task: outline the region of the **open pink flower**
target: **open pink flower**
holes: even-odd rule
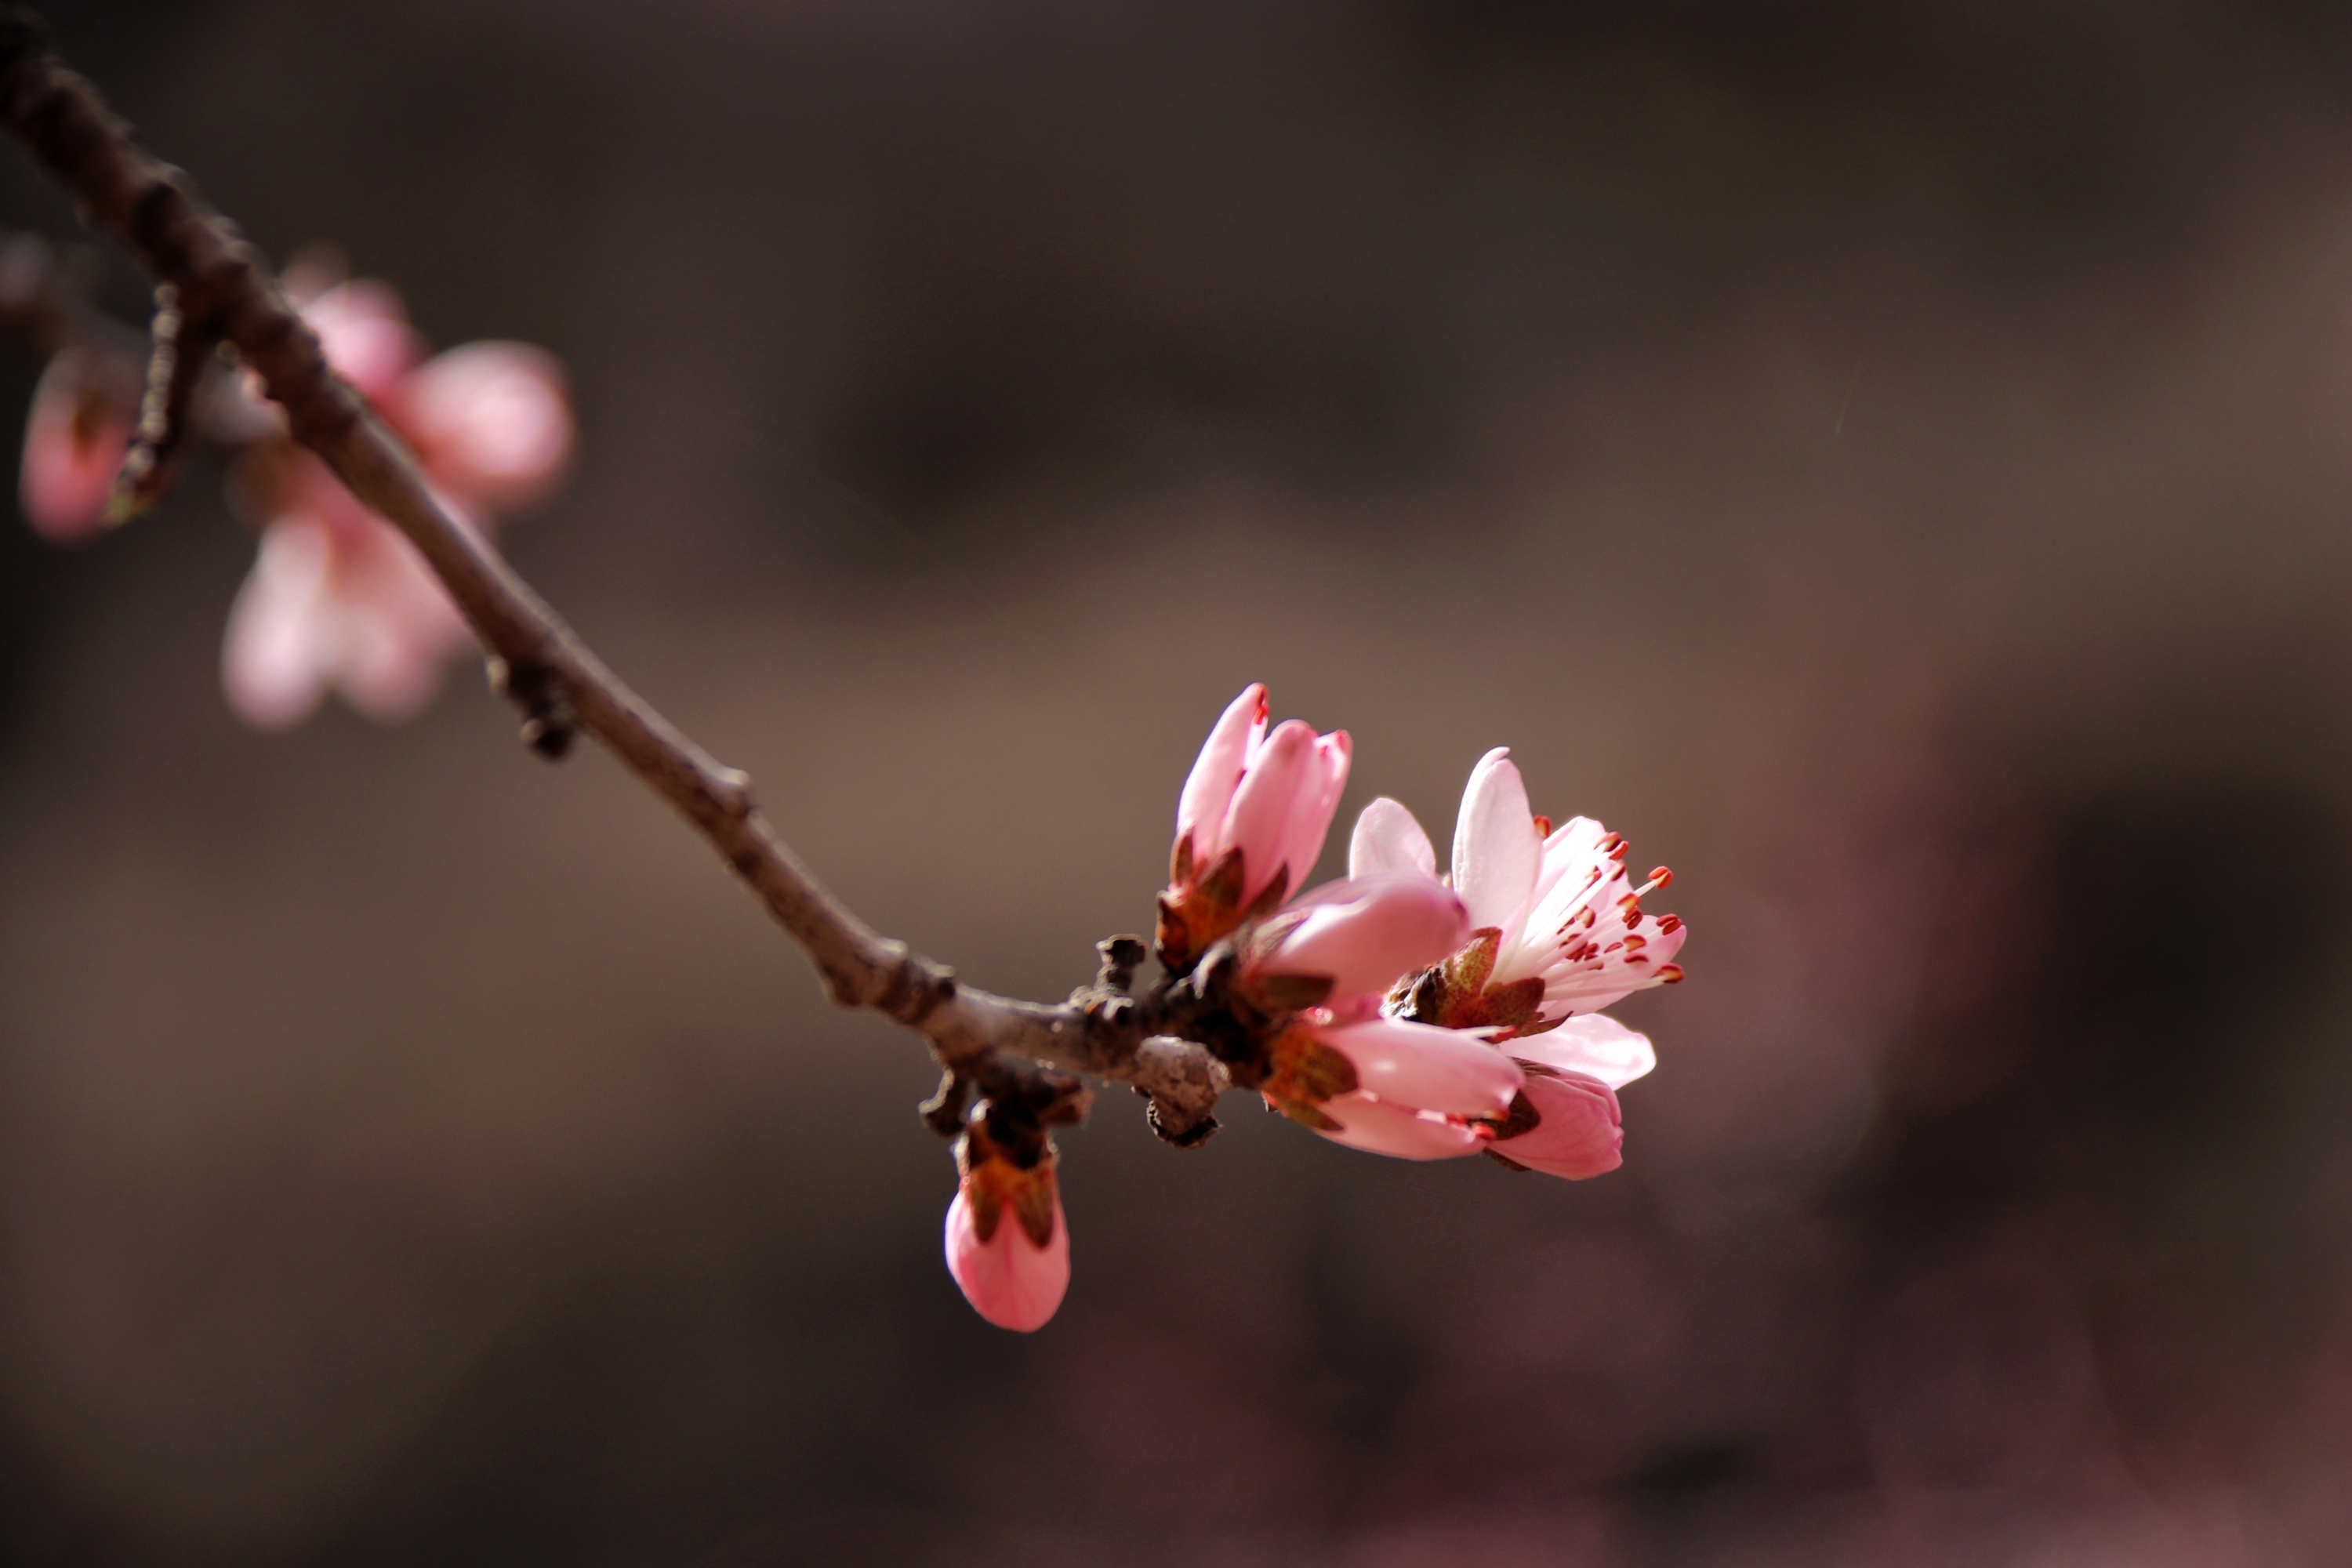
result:
[[[1641,889],[1629,887],[1623,840],[1590,819],[1577,818],[1557,831],[1529,811],[1522,779],[1504,749],[1484,757],[1472,774],[1459,814],[1450,878],[1439,879],[1433,845],[1408,811],[1391,799],[1376,799],[1360,816],[1350,846],[1350,877],[1401,877],[1450,885],[1464,901],[1471,926],[1468,942],[1438,964],[1401,977],[1385,1005],[1397,1016],[1490,1040],[1523,1072],[1523,1089],[1491,1126],[1492,1152],[1512,1164],[1572,1179],[1602,1173],[1621,1163],[1622,1130],[1615,1089],[1653,1069],[1655,1058],[1649,1039],[1595,1012],[1634,990],[1679,980],[1682,969],[1672,962],[1686,934],[1678,918],[1647,916],[1639,898],[1672,879],[1661,867]]]
[[[1162,960],[1180,972],[1190,968],[1208,948],[1247,919],[1269,913],[1310,874],[1320,853],[1349,770],[1352,744],[1344,731],[1318,737],[1308,724],[1288,720],[1268,733],[1266,689],[1254,683],[1229,706],[1206,740],[1180,795],[1170,886],[1160,897],[1158,946]]]
[[[94,533],[101,523],[133,432],[132,387],[110,384],[107,368],[94,354],[70,347],[50,359],[33,394],[20,471],[20,498],[25,515],[37,532],[53,542],[68,542]]]
[[[1067,1228],[1058,1193],[1052,1152],[1025,1172],[1003,1158],[967,1156],[965,1145],[958,1150],[963,1176],[946,1216],[944,1242],[948,1269],[969,1302],[983,1319],[999,1327],[1024,1332],[1034,1331],[1055,1316],[1071,1279]]]
[[[240,489],[262,516],[260,557],[233,608],[224,651],[224,679],[232,707],[249,722],[270,729],[298,722],[332,689],[370,717],[387,721],[410,716],[431,700],[449,658],[471,645],[467,628],[442,588],[405,539],[358,504],[318,460],[281,436],[257,442],[239,465]],[[301,306],[330,362],[415,449],[426,480],[462,520],[482,528],[500,510],[536,500],[557,481],[570,451],[572,426],[560,364],[549,355],[521,343],[466,344],[428,361],[392,289],[373,279],[356,279],[329,289]]]
[[[1450,882],[1468,910],[1475,941],[1447,975],[1442,1016],[1424,1006],[1417,1014],[1427,1021],[1525,1035],[1555,1026],[1571,1015],[1596,1011],[1639,989],[1678,981],[1683,971],[1672,961],[1687,935],[1679,917],[1644,914],[1639,899],[1672,880],[1663,867],[1637,889],[1625,872],[1626,843],[1591,819],[1576,817],[1555,831],[1530,812],[1523,782],[1506,748],[1483,757],[1471,776],[1457,820]],[[1433,848],[1407,808],[1383,796],[1361,813],[1350,845],[1350,876],[1401,874],[1437,879]]]

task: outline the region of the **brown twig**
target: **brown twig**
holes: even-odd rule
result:
[[[1012,1000],[959,985],[950,971],[867,927],[826,890],[760,816],[746,774],[718,763],[620,681],[485,541],[442,507],[421,480],[415,458],[336,373],[261,259],[233,225],[194,195],[181,172],[146,154],[89,83],[55,58],[45,27],[29,11],[0,8],[0,121],[76,199],[82,220],[126,243],[158,286],[169,286],[182,319],[236,348],[285,412],[293,438],[318,455],[358,499],[409,538],[450,594],[488,652],[494,684],[523,710],[525,740],[545,754],[560,756],[574,729],[594,737],[698,828],[813,960],[835,1003],[873,1009],[924,1035],[945,1069],[983,1091],[1010,1074],[1034,1085],[1037,1061],[1130,1083],[1152,1100],[1154,1125],[1173,1142],[1196,1142],[1213,1123],[1209,1110],[1227,1078],[1203,1047],[1159,1033],[1181,1016],[1164,994],[1138,1000],[1099,983],[1059,1006]]]

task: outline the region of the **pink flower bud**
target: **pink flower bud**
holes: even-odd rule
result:
[[[1161,896],[1156,944],[1161,960],[1180,973],[1244,921],[1262,917],[1308,877],[1320,853],[1349,770],[1352,745],[1343,731],[1318,737],[1307,724],[1289,720],[1267,734],[1265,688],[1253,684],[1228,707],[1204,743],[1180,795],[1170,885]]]
[[[54,542],[67,542],[94,532],[102,521],[132,434],[132,416],[101,384],[102,371],[92,356],[78,350],[67,350],[51,359],[33,394],[20,471],[20,497],[25,515],[37,532]]]
[[[1388,875],[1328,883],[1302,896],[1281,920],[1290,922],[1269,951],[1250,963],[1252,973],[1328,976],[1334,1000],[1385,993],[1397,980],[1442,960],[1463,943],[1470,928],[1462,902],[1438,882],[1410,875]]]
[[[1177,840],[1191,842],[1191,865],[1204,870],[1233,848],[1243,851],[1243,880],[1238,901],[1244,908],[1285,868],[1293,890],[1305,882],[1319,855],[1349,771],[1352,744],[1343,731],[1319,737],[1300,721],[1287,721],[1267,734],[1265,689],[1253,684],[1230,705],[1206,740],[1179,798]]]
[[[1526,1100],[1540,1121],[1531,1130],[1496,1141],[1496,1152],[1524,1167],[1574,1181],[1615,1170],[1622,1163],[1622,1136],[1619,1102],[1612,1089],[1596,1079],[1579,1074],[1559,1074],[1537,1067],[1526,1072]]]
[[[946,1215],[944,1244],[948,1269],[968,1301],[982,1317],[995,1326],[1021,1332],[1034,1331],[1055,1316],[1071,1279],[1067,1229],[1050,1159],[1033,1171],[1018,1172],[999,1160],[976,1163],[961,1184]],[[1032,1235],[1027,1215],[1046,1214],[1043,1245]]]
[[[1251,684],[1228,706],[1206,739],[1180,794],[1176,829],[1177,839],[1192,839],[1193,861],[1202,866],[1213,860],[1223,848],[1221,835],[1226,812],[1249,761],[1263,742],[1268,717],[1267,693],[1264,684]]]

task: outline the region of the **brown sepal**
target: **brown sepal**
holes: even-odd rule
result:
[[[1540,976],[1533,976],[1504,985],[1490,987],[1480,993],[1459,999],[1445,1016],[1445,1026],[1454,1028],[1503,1026],[1517,1034],[1533,1019],[1543,1000],[1545,985]]]
[[[1507,1140],[1531,1131],[1540,1125],[1541,1118],[1524,1091],[1518,1091],[1503,1116],[1493,1123],[1496,1140]]]
[[[1155,942],[1161,962],[1179,973],[1188,971],[1209,948],[1241,923],[1240,898],[1244,883],[1244,853],[1236,847],[1226,851],[1202,871],[1198,866],[1189,868],[1194,875],[1175,880],[1160,895]]]
[[[1278,868],[1273,878],[1240,917],[1242,922],[1263,920],[1281,908],[1290,882],[1289,869],[1286,864]]]
[[[1470,942],[1443,963],[1449,1000],[1477,995],[1485,987],[1496,963],[1501,932],[1498,927],[1483,927],[1473,931]],[[1462,1026],[1449,1023],[1445,1026]]]
[[[1317,1106],[1304,1101],[1267,1095],[1265,1099],[1268,1106],[1300,1124],[1321,1132],[1333,1132],[1344,1131],[1344,1127]]]
[[[975,1233],[982,1243],[985,1244],[991,1241],[1002,1218],[1002,1202],[994,1183],[984,1178],[968,1180],[967,1188],[973,1216]]]
[[[1480,1150],[1485,1156],[1508,1170],[1519,1173],[1528,1173],[1531,1168],[1522,1164],[1498,1152],[1490,1146]]]
[[[1194,857],[1192,837],[1188,832],[1178,839],[1171,849],[1170,882],[1171,886],[1181,887],[1191,880],[1194,864]]]
[[[1230,911],[1239,905],[1245,880],[1243,850],[1237,845],[1223,853],[1192,885],[1192,889],[1202,901],[1212,907]]]
[[[1052,1238],[1055,1216],[1056,1179],[1049,1163],[1036,1171],[1025,1173],[1014,1190],[1013,1207],[1016,1218],[1030,1240],[1042,1251]]]
[[[1319,1005],[1328,1000],[1335,984],[1330,976],[1274,973],[1255,975],[1246,980],[1244,987],[1248,1002],[1271,1019]]]
[[[1319,1103],[1356,1090],[1360,1084],[1356,1069],[1347,1057],[1296,1025],[1283,1032],[1269,1047],[1270,1069],[1260,1086],[1269,1098],[1283,1101]]]

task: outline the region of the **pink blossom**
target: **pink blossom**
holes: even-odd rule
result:
[[[37,384],[32,400],[20,469],[20,498],[25,515],[37,532],[54,542],[68,542],[94,532],[102,521],[133,431],[133,414],[116,389],[107,386],[104,368],[92,353],[69,348],[52,358]]]
[[[1524,784],[1504,748],[1484,757],[1471,775],[1457,820],[1451,879],[1481,941],[1450,977],[1447,1015],[1429,1021],[1529,1034],[1574,1015],[1597,1011],[1635,990],[1680,980],[1682,968],[1672,962],[1687,934],[1678,916],[1650,917],[1640,909],[1641,897],[1672,879],[1663,867],[1636,889],[1624,870],[1625,841],[1590,818],[1573,818],[1555,832],[1529,811]],[[1383,797],[1365,808],[1350,845],[1350,876],[1386,873],[1436,879],[1433,848],[1408,809]]]
[[[948,1268],[968,1301],[982,1317],[995,1326],[1023,1332],[1034,1331],[1055,1316],[1070,1279],[1068,1233],[1055,1182],[1054,1156],[1048,1154],[1035,1168],[1023,1172],[1005,1160],[984,1158],[970,1163],[946,1216],[944,1244]]]
[[[281,437],[258,441],[240,463],[241,488],[263,516],[260,555],[232,611],[224,652],[224,679],[231,704],[249,722],[274,729],[299,721],[332,689],[368,716],[388,721],[410,716],[431,699],[448,659],[471,644],[467,628],[444,591],[404,537],[359,505],[316,459]],[[527,344],[470,343],[427,361],[394,291],[382,282],[359,279],[329,289],[300,307],[330,361],[415,448],[427,482],[461,520],[480,528],[499,510],[535,500],[558,479],[570,450],[572,426],[560,364]]]
[[[1266,689],[1254,683],[1231,704],[1209,734],[1180,795],[1170,886],[1161,897],[1159,943],[1161,958],[1180,971],[1188,969],[1206,949],[1248,919],[1268,912],[1306,879],[1318,858],[1349,771],[1352,745],[1344,731],[1318,737],[1309,725],[1288,720],[1268,733]]]
[[[1441,963],[1402,977],[1388,997],[1387,1010],[1402,1017],[1489,1040],[1520,1069],[1525,1085],[1503,1115],[1465,1133],[1491,1135],[1494,1152],[1510,1163],[1575,1180],[1601,1173],[1621,1163],[1622,1129],[1615,1089],[1653,1069],[1655,1058],[1649,1039],[1593,1011],[1637,989],[1681,978],[1674,958],[1686,934],[1678,918],[1646,916],[1639,898],[1672,879],[1663,867],[1639,889],[1629,887],[1623,840],[1590,819],[1577,818],[1557,831],[1530,812],[1522,779],[1504,749],[1483,757],[1470,778],[1457,821],[1449,883],[1465,906],[1471,939]],[[1402,878],[1439,886],[1433,847],[1407,809],[1383,797],[1361,813],[1350,844],[1350,878]],[[1370,1126],[1359,1136],[1434,1150],[1443,1154],[1446,1135],[1391,1122]],[[1323,1109],[1343,1121],[1352,1108],[1336,1100]]]

